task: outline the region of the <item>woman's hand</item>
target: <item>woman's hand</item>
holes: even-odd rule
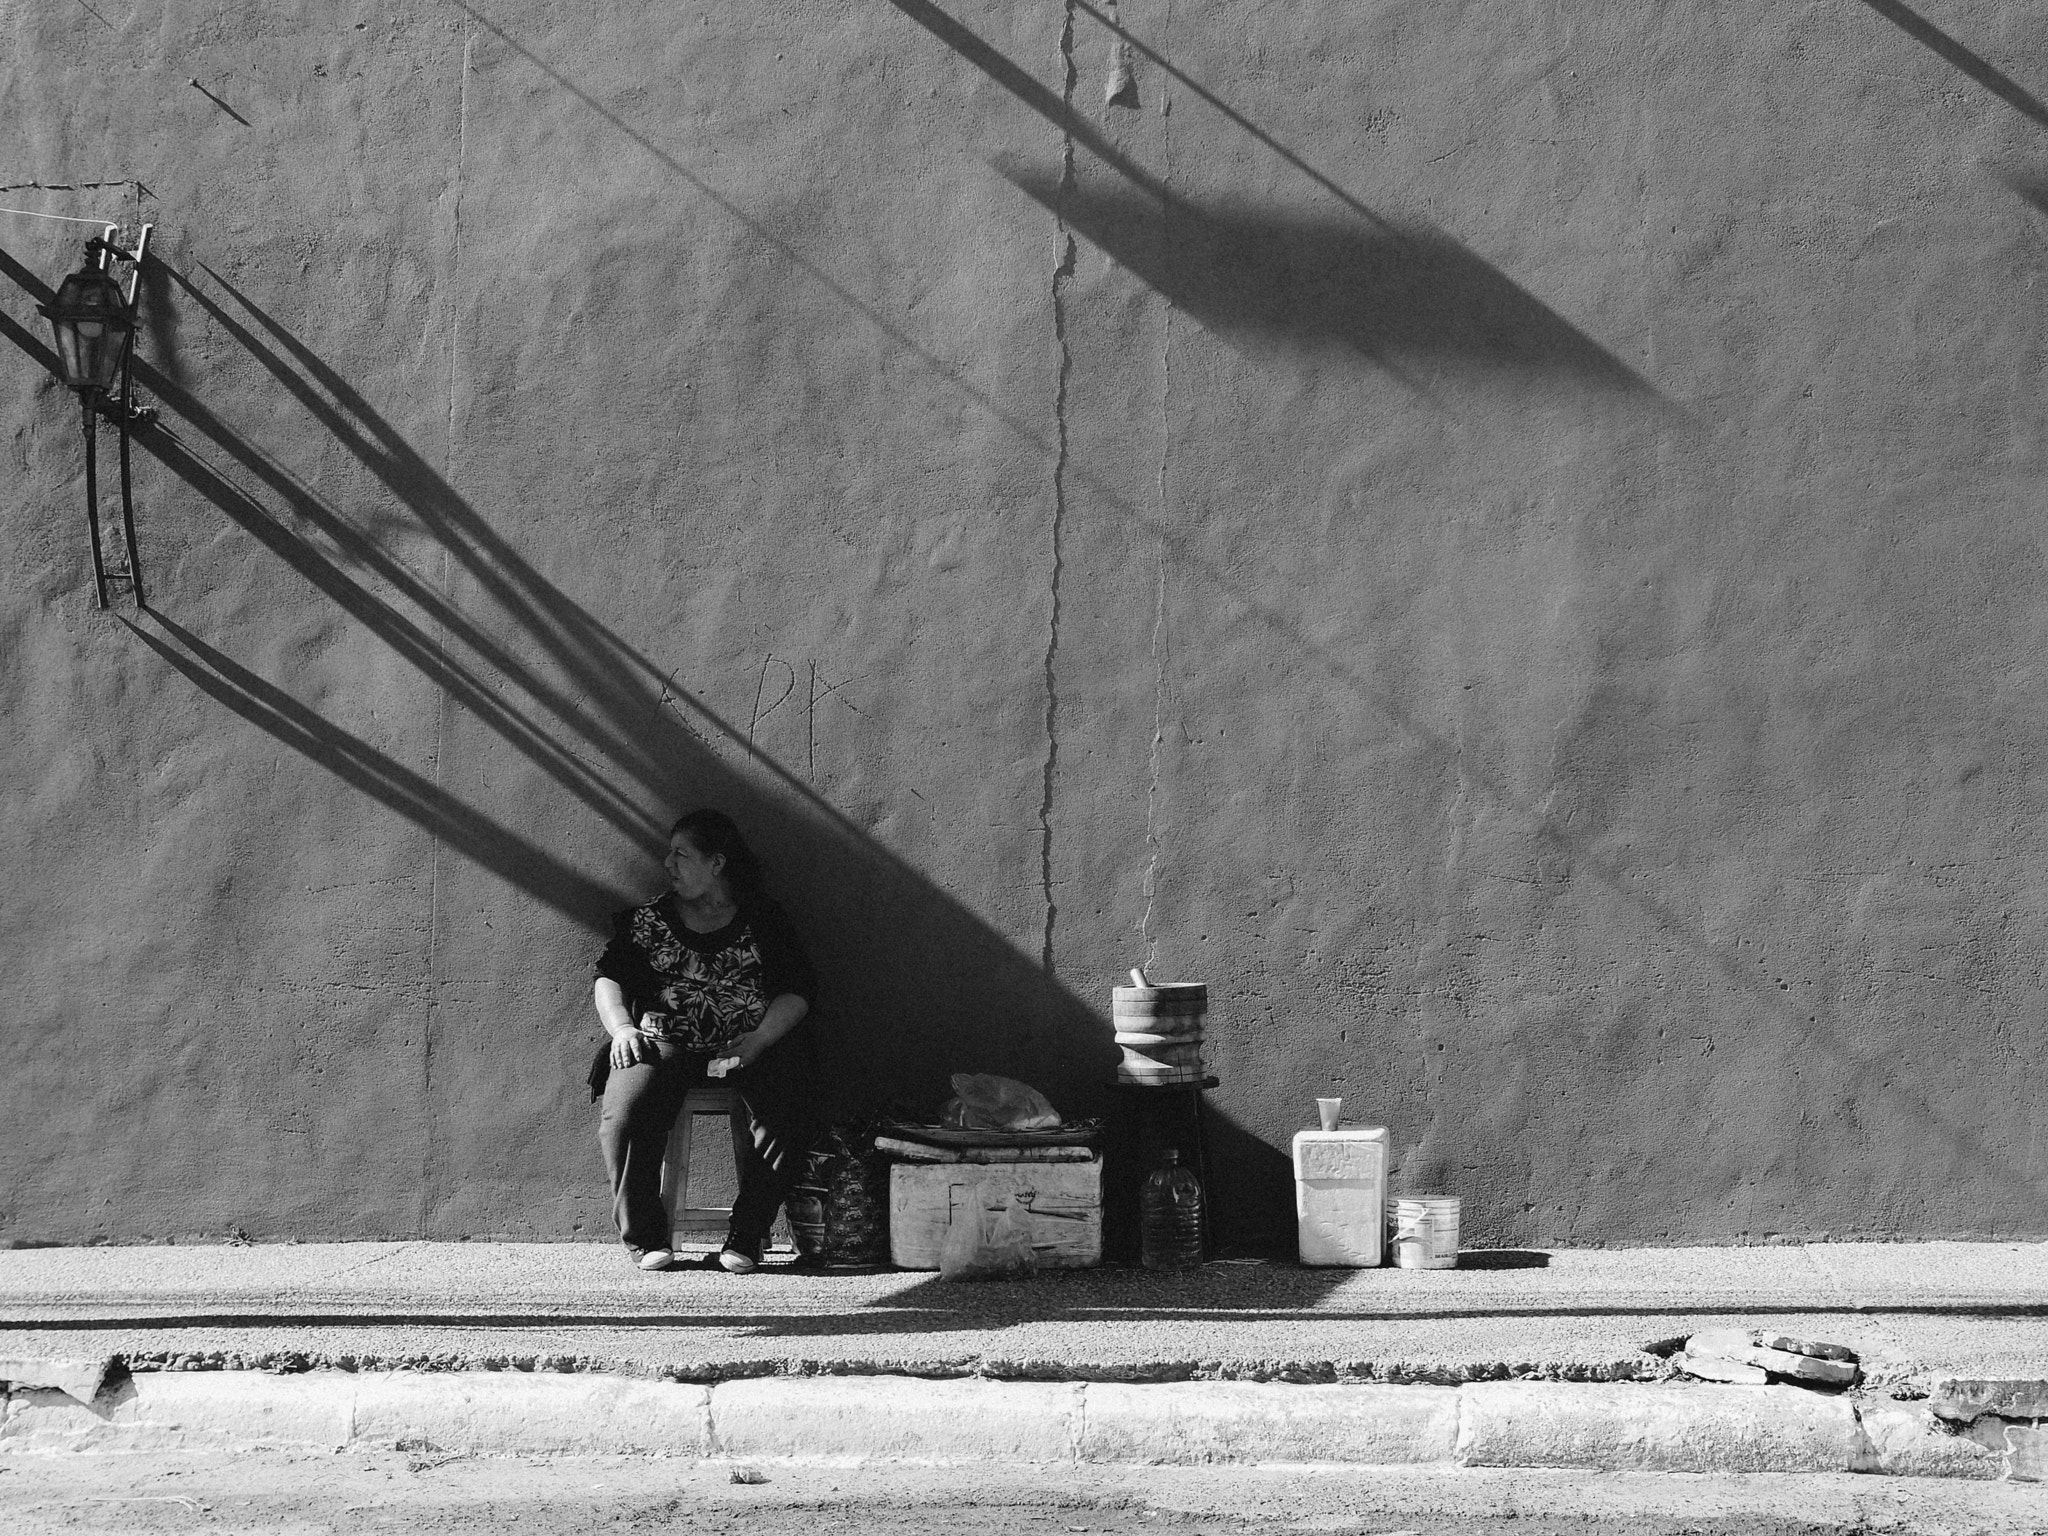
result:
[[[615,1070],[623,1070],[643,1061],[653,1060],[657,1054],[653,1045],[646,1035],[634,1027],[613,1035],[610,1052],[610,1065]]]
[[[707,1065],[707,1076],[717,1080],[750,1067],[762,1053],[755,1034],[748,1034],[718,1052]]]
[[[769,1003],[761,1023],[721,1052],[721,1058],[734,1063],[727,1071],[741,1071],[752,1066],[806,1016],[809,1006],[803,998],[794,994],[780,994]]]

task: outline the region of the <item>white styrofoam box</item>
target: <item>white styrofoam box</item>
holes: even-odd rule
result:
[[[1385,1127],[1347,1127],[1333,1131],[1303,1130],[1293,1138],[1299,1257],[1305,1265],[1375,1267],[1382,1263],[1389,1134]]]

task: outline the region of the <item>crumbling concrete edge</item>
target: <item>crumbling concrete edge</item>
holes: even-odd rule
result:
[[[309,1448],[487,1455],[620,1454],[751,1461],[1141,1465],[1419,1465],[1720,1473],[1844,1473],[1979,1478],[2038,1476],[2023,1445],[1962,1433],[1923,1404],[1862,1404],[1793,1387],[1507,1381],[1445,1386],[1188,1381],[1145,1384],[892,1376],[761,1376],[709,1385],[595,1373],[320,1371],[291,1374],[186,1371],[123,1376],[88,1404],[54,1387],[9,1387],[0,1419],[0,1454]]]
[[[2003,1460],[2007,1476],[2015,1480],[2048,1481],[2048,1379],[1947,1379],[1938,1382],[1927,1404],[1928,1411],[1955,1436],[1981,1446]]]
[[[119,1357],[109,1352],[88,1356],[41,1356],[0,1354],[0,1389],[15,1387],[58,1389],[83,1402],[91,1403],[124,1369]]]
[[[1229,1360],[1192,1358],[1092,1365],[1065,1360],[966,1355],[943,1359],[722,1359],[670,1366],[592,1354],[453,1351],[404,1353],[335,1351],[214,1349],[130,1351],[114,1358],[118,1368],[137,1374],[170,1371],[245,1371],[284,1374],[323,1371],[412,1370],[426,1372],[490,1371],[624,1375],[708,1385],[766,1377],[881,1376],[1008,1381],[1079,1381],[1136,1385],[1172,1382],[1226,1381],[1292,1384],[1458,1386],[1476,1382],[1525,1380],[1581,1383],[1668,1382],[1679,1375],[1667,1362],[1647,1356],[1609,1361],[1429,1361],[1334,1359]]]

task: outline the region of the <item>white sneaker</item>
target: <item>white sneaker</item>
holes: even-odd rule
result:
[[[674,1254],[669,1250],[662,1247],[643,1252],[637,1260],[639,1268],[645,1271],[660,1271],[668,1269],[674,1263]]]
[[[732,1247],[728,1246],[721,1250],[718,1259],[720,1266],[728,1272],[735,1274],[745,1274],[754,1271],[760,1262],[750,1255]]]

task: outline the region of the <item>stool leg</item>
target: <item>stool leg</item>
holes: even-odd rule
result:
[[[677,1117],[671,1133],[663,1166],[661,1194],[670,1214],[672,1228],[678,1211],[687,1206],[694,1116],[686,1100]]]

